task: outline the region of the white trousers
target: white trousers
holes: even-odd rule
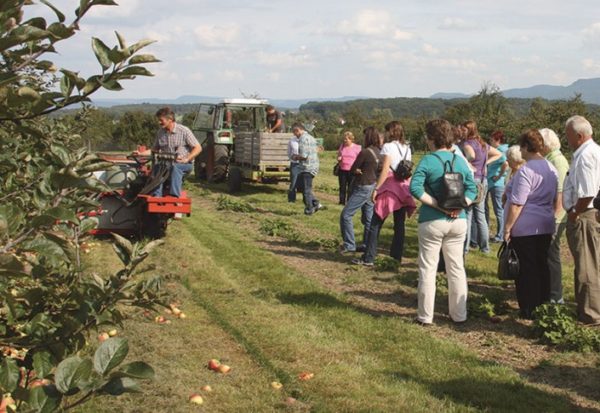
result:
[[[436,278],[438,262],[441,248],[444,257],[448,283],[448,297],[449,315],[454,322],[461,322],[467,320],[467,281],[464,265],[463,250],[467,227],[466,219],[456,219],[454,220],[438,220],[430,221],[419,224],[418,229],[419,250],[418,257],[419,280],[418,287],[418,309],[417,320],[423,323],[433,323],[436,286]]]

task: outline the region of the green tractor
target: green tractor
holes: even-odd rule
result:
[[[274,181],[289,177],[289,161],[287,155],[287,145],[292,133],[269,133],[266,121],[266,113],[267,101],[259,99],[226,99],[217,104],[200,104],[192,128],[203,149],[195,161],[195,174],[198,179],[213,182],[228,180],[231,192],[239,190],[242,180],[261,181]]]

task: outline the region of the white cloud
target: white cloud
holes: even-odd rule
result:
[[[588,72],[591,72],[595,74],[600,74],[600,62],[590,58],[586,58],[582,60],[582,65],[584,69]]]
[[[388,37],[399,41],[412,39],[414,34],[400,29],[393,20],[388,10],[378,10],[366,9],[359,11],[351,20],[344,20],[339,23],[336,28],[339,34],[348,35],[356,35],[374,37]]]
[[[299,53],[289,53],[285,52],[275,53],[270,53],[262,51],[258,53],[256,57],[259,64],[266,66],[274,66],[287,69],[291,68],[300,67],[316,66],[316,61],[310,54],[306,52],[306,48],[300,48]]]
[[[436,48],[432,45],[428,43],[426,43],[422,46],[422,50],[425,54],[430,55],[436,55],[439,53],[439,49]]]
[[[205,75],[201,72],[194,72],[189,75],[190,80],[201,81],[205,79]]]
[[[527,35],[519,35],[511,38],[510,42],[513,44],[527,44],[531,43],[533,39],[529,36]]]
[[[592,47],[600,45],[600,22],[597,22],[587,27],[582,31],[584,44]]]
[[[458,17],[446,17],[438,27],[439,29],[446,30],[477,30],[478,28],[477,26],[469,23],[463,19]]]
[[[243,81],[245,78],[244,74],[241,71],[237,70],[224,70],[220,75],[221,79],[225,81]]]
[[[228,47],[235,43],[238,39],[240,33],[240,29],[238,25],[233,24],[224,26],[214,25],[202,25],[198,26],[194,29],[194,33],[201,46],[208,47]]]
[[[95,6],[91,9],[87,15],[88,17],[103,18],[109,17],[113,18],[118,17],[128,17],[134,15],[138,9],[141,3],[141,0],[122,0],[118,2],[119,6]]]

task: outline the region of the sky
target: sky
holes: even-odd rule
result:
[[[114,32],[118,31],[131,43],[146,38],[157,40],[144,51],[155,54],[162,62],[147,66],[156,76],[123,82],[124,92],[98,92],[97,98],[174,98],[184,95],[235,97],[255,94],[265,98],[287,99],[328,98],[347,96],[382,97],[426,97],[438,92],[476,93],[485,82],[493,82],[502,89],[531,86],[537,84],[567,85],[580,78],[600,77],[600,1],[594,0],[504,0],[500,1],[474,0],[351,0],[337,1],[315,0],[117,0],[119,6],[97,6],[80,24],[81,33],[62,43],[55,61],[61,66],[88,75],[96,74],[100,68],[91,49],[91,37],[98,37],[111,47],[117,43]],[[50,0],[70,17],[79,0]],[[52,16],[42,5],[35,5],[27,12]]]

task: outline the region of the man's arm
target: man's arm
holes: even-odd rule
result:
[[[579,198],[575,206],[568,211],[568,221],[572,223],[576,221],[579,215],[587,210],[589,205],[592,201],[594,197],[588,197],[584,198]]]
[[[194,146],[191,151],[189,155],[185,158],[178,159],[179,164],[180,163],[188,163],[192,162],[195,157],[196,157],[200,154],[202,150],[202,147],[199,143],[198,145]]]

